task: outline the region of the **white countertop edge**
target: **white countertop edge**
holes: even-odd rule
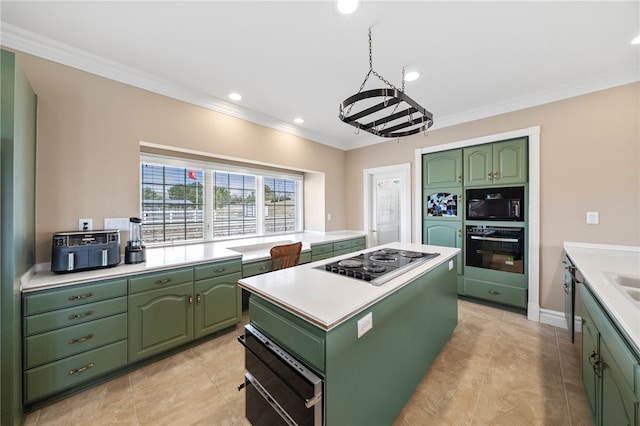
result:
[[[594,251],[589,255],[595,255],[598,251],[609,252],[620,252],[632,257],[631,261],[637,262],[640,257],[633,257],[634,254],[640,254],[640,247],[564,242],[564,249],[579,270],[587,283],[586,284],[614,321],[623,334],[635,348],[636,352],[640,355],[640,310],[630,304],[610,282],[606,277],[606,272],[614,272],[629,273],[629,269],[617,271],[617,267],[610,267],[601,263],[590,261],[584,258],[585,254],[580,252],[580,250]],[[636,263],[630,267],[637,269],[640,264]]]
[[[251,285],[251,281],[259,280],[258,276],[248,277],[239,281],[239,286],[244,289],[259,296],[294,315],[303,319],[325,331],[331,330],[345,321],[404,287],[416,279],[458,255],[462,250],[455,248],[441,247],[440,256],[430,260],[377,287],[382,290],[378,293],[355,303],[349,310],[331,318],[322,319],[315,315],[289,303],[285,300],[275,297],[256,286]],[[357,252],[300,266],[297,268],[304,268],[311,269],[339,259],[344,259],[354,256]],[[339,276],[335,278],[352,280],[352,278]],[[362,252],[374,251],[376,248],[370,248]],[[439,248],[436,246],[428,246],[432,248]],[[391,246],[394,244],[388,244],[384,246]],[[359,282],[360,285],[366,282]],[[365,284],[371,286],[372,284]]]
[[[576,242],[564,242],[564,248],[569,248],[573,247],[577,248],[594,249],[608,250],[621,251],[636,252],[640,253],[640,247],[634,246],[613,245],[605,244],[599,244]]]

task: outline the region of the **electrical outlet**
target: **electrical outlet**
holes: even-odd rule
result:
[[[333,214],[329,213],[327,215],[327,221],[331,221],[332,219],[332,215]]]
[[[372,313],[370,312],[363,317],[357,321],[357,337],[359,338],[372,329],[373,325],[372,317]]]
[[[89,231],[93,229],[92,219],[88,218],[80,218],[79,221],[78,226],[78,230],[83,231]]]

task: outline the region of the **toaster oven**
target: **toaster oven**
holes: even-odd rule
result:
[[[57,273],[65,273],[93,269],[111,267],[119,264],[121,260],[120,251],[120,230],[98,230],[86,232],[84,231],[55,233],[52,238],[51,271]]]

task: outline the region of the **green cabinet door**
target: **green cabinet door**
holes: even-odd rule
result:
[[[522,138],[508,141],[493,143],[493,180],[494,184],[507,185],[505,184],[524,183],[527,181],[527,149],[526,138]]]
[[[462,182],[462,149],[451,150],[429,154],[422,155],[422,166],[423,188],[427,188],[447,186],[461,186]]]
[[[470,147],[463,150],[464,156],[464,186],[473,185],[477,186],[484,185],[489,185],[493,183],[493,149],[492,144],[485,144]]]
[[[216,278],[196,281],[194,285],[195,295],[195,317],[194,338],[199,338],[234,325],[240,322],[242,317],[241,300],[241,290],[237,283],[241,276],[240,272]]]
[[[423,244],[442,246],[449,247],[462,248],[462,226],[461,222],[434,220],[423,220]],[[457,272],[459,275],[463,273],[462,255],[458,255],[456,260],[457,264]]]
[[[599,336],[597,328],[583,302],[582,307],[582,353],[581,357],[582,367],[582,376],[586,397],[590,407],[593,418],[595,418],[596,410],[596,403],[597,397],[596,392],[597,377],[594,365],[597,365],[599,350],[598,341],[599,343]]]
[[[601,370],[602,388],[601,396],[602,395],[600,419],[603,426],[610,425],[627,425],[631,426],[638,425],[638,402],[632,390],[627,383],[613,353],[609,348],[606,340],[601,338],[600,347],[600,351],[602,362]]]
[[[129,338],[129,363],[134,362],[189,342],[193,337],[193,283],[189,282],[155,290],[149,291],[129,296],[128,324]]]

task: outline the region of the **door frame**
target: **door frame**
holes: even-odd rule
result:
[[[401,178],[400,193],[400,234],[401,242],[411,243],[411,163],[404,163],[402,164],[373,168],[368,168],[363,170],[364,195],[364,223],[364,230],[367,236],[367,247],[370,247],[370,241],[372,241],[372,230],[373,222],[372,218],[373,202],[372,192],[373,188],[373,177],[377,174],[394,174]]]
[[[415,151],[414,195],[417,205],[422,199],[422,154],[437,152],[506,140],[521,137],[528,137],[528,186],[529,190],[528,211],[528,221],[529,229],[527,246],[529,255],[528,274],[528,284],[529,296],[527,314],[529,320],[540,322],[540,287],[539,283],[540,251],[540,125],[527,128],[439,145],[417,149]],[[414,242],[421,243],[422,239],[422,214],[421,209],[416,209],[414,219],[415,223],[414,232]]]

